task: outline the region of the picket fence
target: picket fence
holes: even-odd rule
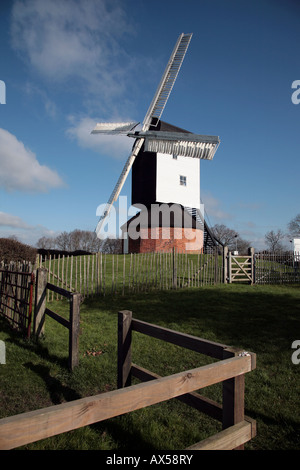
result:
[[[208,254],[188,255],[184,253],[155,253],[133,254],[105,254],[100,252],[91,255],[77,256],[59,256],[54,259],[50,258],[43,261],[39,256],[37,262],[37,267],[46,267],[48,271],[48,282],[71,291],[80,293],[85,298],[95,295],[122,294],[155,290],[165,290],[186,287],[198,287],[204,285],[212,285],[223,281],[223,258],[216,252]],[[60,296],[52,292],[48,294],[48,299],[52,300]]]
[[[234,255],[224,249],[222,254],[217,249],[209,253],[190,254],[177,252],[165,253],[121,254],[105,254],[100,252],[91,255],[75,256],[60,256],[43,260],[39,255],[37,259],[36,267],[46,267],[48,271],[48,282],[73,292],[79,292],[84,299],[94,295],[122,294],[122,295],[153,290],[163,290],[205,286],[232,282],[233,276],[236,277],[235,266],[230,261]],[[288,253],[280,253],[274,254],[253,252],[252,257],[251,279],[234,278],[235,282],[248,281],[253,284],[271,284],[300,283],[300,254]],[[47,294],[49,300],[60,297],[53,292]]]

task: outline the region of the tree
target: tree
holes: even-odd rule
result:
[[[291,236],[298,237],[300,237],[300,213],[299,213],[292,219],[288,225],[288,228],[290,232]]]
[[[270,251],[275,252],[283,250],[283,246],[282,241],[285,236],[285,234],[280,229],[276,231],[278,232],[273,231],[273,230],[266,233],[265,237],[265,241],[270,250]]]
[[[70,250],[70,244],[71,246],[70,239],[70,234],[67,232],[65,231],[63,232],[55,238],[55,242],[57,247],[61,250],[68,251]]]
[[[38,248],[45,249],[50,249],[54,248],[55,244],[55,239],[54,239],[50,237],[43,236],[38,240],[36,245]]]
[[[235,230],[229,228],[223,224],[217,224],[212,227],[212,231],[217,240],[218,240],[226,246],[228,247],[229,251],[233,251],[237,250],[240,254],[242,253],[247,254],[248,249],[251,245],[251,242],[242,238]]]
[[[122,252],[122,240],[120,239],[116,239],[106,238],[103,242],[101,247],[101,251],[104,253],[111,254],[118,254]]]
[[[217,239],[221,241],[224,245],[229,247],[234,245],[235,247],[235,243],[237,235],[238,235],[236,231],[229,228],[223,224],[217,224],[212,227],[212,230]]]
[[[70,233],[70,251],[80,250],[92,252],[97,252],[101,249],[102,241],[97,236],[95,232],[87,231],[76,229]]]
[[[243,239],[238,236],[237,239],[237,249],[240,255],[241,254],[247,254],[248,252],[249,247],[251,246],[251,242]]]

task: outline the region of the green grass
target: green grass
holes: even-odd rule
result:
[[[245,413],[257,421],[257,437],[245,446],[250,450],[300,450],[300,444],[300,365],[294,365],[291,360],[293,340],[299,339],[300,313],[300,288],[292,286],[270,286],[220,285],[161,292],[140,293],[135,295],[95,297],[87,299],[81,307],[80,364],[71,374],[67,368],[68,335],[66,330],[47,316],[44,338],[36,344],[33,340],[26,340],[10,330],[4,321],[0,322],[0,339],[6,342],[6,365],[0,365],[0,417],[7,416],[115,389],[117,364],[117,311],[125,309],[132,310],[136,318],[211,340],[242,348],[257,353],[257,368],[246,375]],[[163,403],[25,446],[24,449],[98,449],[102,450],[121,449],[167,450],[182,449],[221,430],[219,423],[175,400]],[[133,337],[133,361],[161,375],[166,375],[196,367],[208,362],[207,358],[197,354],[134,332]],[[221,386],[215,385],[200,392],[219,401],[221,397]],[[54,301],[48,306],[54,311],[65,314],[69,305],[64,301]]]

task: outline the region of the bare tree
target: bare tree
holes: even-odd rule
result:
[[[101,248],[102,242],[97,236],[95,232],[84,230],[75,229],[71,232],[63,232],[55,238],[55,244],[59,250],[74,251],[81,250],[91,252],[98,252]]]
[[[36,248],[46,249],[50,249],[54,248],[56,243],[54,238],[43,236],[38,240],[36,246],[38,247]]]
[[[265,241],[270,250],[270,251],[275,252],[283,250],[283,246],[282,241],[284,239],[285,235],[280,229],[276,231],[278,232],[273,231],[273,230],[266,233],[265,237]]]
[[[235,243],[237,235],[238,235],[236,231],[229,228],[223,224],[217,224],[212,227],[212,230],[217,239],[219,239],[224,245],[229,246],[235,246]]]
[[[81,250],[93,252],[99,252],[101,247],[102,242],[97,236],[95,232],[87,231],[77,229],[70,233],[71,248],[73,251],[77,250]]]
[[[247,254],[248,252],[249,247],[251,246],[251,242],[243,239],[238,236],[237,239],[237,249],[240,255],[241,254]]]
[[[58,248],[58,249],[66,251],[70,251],[71,244],[70,241],[70,234],[67,232],[65,231],[58,235],[55,240],[56,244],[56,245]]]
[[[103,242],[101,247],[101,251],[104,253],[111,254],[117,254],[122,252],[122,240],[120,239],[116,239],[106,238]]]
[[[81,241],[81,231],[77,229],[70,233],[70,251],[82,250]]]
[[[218,240],[228,247],[231,252],[236,250],[240,253],[247,254],[248,249],[251,245],[251,242],[242,238],[235,230],[229,228],[223,224],[217,224],[212,227],[212,231],[217,239]]]
[[[299,213],[292,219],[288,225],[288,228],[290,232],[291,236],[298,237],[300,237],[300,213]]]

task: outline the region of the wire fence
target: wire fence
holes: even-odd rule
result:
[[[290,251],[291,252],[259,253],[255,253],[255,284],[283,284],[300,283],[300,252],[296,252]]]

